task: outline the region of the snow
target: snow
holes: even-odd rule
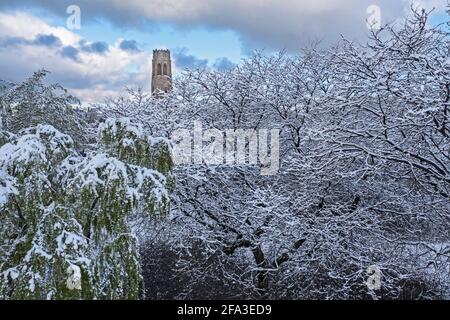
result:
[[[18,195],[18,188],[17,190],[15,179],[2,170],[0,170],[0,208],[8,202],[10,196],[13,195]]]
[[[24,262],[29,262],[34,258],[37,256],[38,257],[42,257],[48,260],[51,260],[53,257],[53,255],[45,251],[40,245],[35,242],[32,243],[32,248],[29,250],[27,252],[24,258]]]
[[[56,236],[57,247],[56,251],[58,254],[62,254],[67,251],[69,246],[72,249],[77,250],[83,246],[87,246],[87,242],[85,238],[83,237],[78,233],[69,232],[65,230],[63,230],[60,235]]]
[[[134,138],[142,139],[144,136],[144,131],[142,125],[133,123],[130,118],[109,118],[99,126],[98,131],[101,136],[106,132],[110,133],[113,139],[117,139],[121,134],[126,133],[132,134]]]
[[[20,273],[15,266],[14,268],[10,268],[8,269],[3,273],[4,281],[6,281],[10,278],[14,280],[18,278],[20,274]]]
[[[99,154],[90,159],[86,160],[80,167],[82,168],[72,181],[77,183],[82,190],[87,190],[94,195],[98,196],[98,190],[102,187],[104,188],[113,185],[115,181],[122,185],[127,198],[132,201],[143,198],[143,193],[145,185],[150,180],[153,186],[150,192],[152,193],[158,203],[162,203],[163,200],[168,198],[168,194],[165,186],[166,182],[166,177],[157,171],[133,165],[127,165],[121,161],[111,157],[106,154]]]

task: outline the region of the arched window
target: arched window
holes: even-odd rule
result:
[[[162,75],[162,65],[159,63],[157,66],[157,75]]]
[[[167,64],[164,64],[163,69],[163,73],[164,75],[168,75],[168,71]]]

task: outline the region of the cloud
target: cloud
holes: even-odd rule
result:
[[[188,53],[188,49],[186,48],[179,48],[174,51],[172,55],[174,58],[174,62],[177,68],[182,69],[186,69],[186,68],[190,69],[203,68],[207,67],[208,63],[208,59],[200,59]]]
[[[234,68],[236,65],[227,58],[226,57],[222,57],[222,58],[217,59],[213,65],[213,68],[218,70],[219,71],[226,71]]]
[[[247,48],[262,47],[278,49],[283,48],[294,50],[307,43],[319,39],[326,43],[331,43],[337,41],[342,33],[350,38],[361,39],[367,34],[366,21],[368,17],[366,10],[370,5],[377,5],[381,8],[382,22],[388,22],[404,15],[405,8],[409,7],[409,1],[375,0],[217,0],[136,0],[121,1],[99,0],[94,1],[86,0],[78,0],[77,4],[81,9],[83,19],[105,18],[118,27],[127,27],[146,28],[149,24],[168,23],[183,30],[199,27],[216,28],[235,31],[240,37]],[[62,16],[66,16],[66,8],[72,4],[73,0],[17,0],[13,2],[8,0],[0,0],[0,6],[7,7],[21,6],[25,4],[42,7]],[[440,10],[445,10],[445,0],[415,0],[428,8],[433,6]]]
[[[101,54],[105,54],[109,49],[109,47],[107,43],[105,42],[95,42],[89,43],[85,40],[81,40],[83,41],[80,41],[81,50],[85,51],[84,52]]]
[[[50,47],[59,46],[63,45],[62,44],[61,40],[57,37],[52,34],[47,35],[43,34],[39,34],[33,42],[34,44],[38,45],[42,45]]]
[[[68,58],[74,60],[72,61],[80,62],[79,55],[78,57],[79,51],[79,50],[72,46],[65,46],[61,51],[61,56],[64,57]]]
[[[4,37],[13,37],[20,38],[31,41],[37,38],[40,34],[47,35],[52,35],[59,38],[63,45],[68,45],[81,40],[80,36],[70,31],[64,27],[52,27],[41,19],[33,15],[24,12],[18,11],[10,13],[2,12],[0,10],[0,34]],[[0,0],[0,7],[5,1]]]
[[[20,37],[11,37],[7,36],[0,39],[0,44],[5,47],[10,46],[28,45],[31,46],[35,45],[37,46],[56,47],[60,47],[62,44],[61,40],[57,37],[51,34],[48,35],[44,34],[38,34],[34,39],[30,40]]]
[[[51,26],[35,16],[21,12],[0,13],[0,61],[1,79],[17,83],[28,77],[35,71],[43,68],[51,71],[48,81],[61,83],[84,102],[99,102],[108,97],[115,97],[127,86],[142,86],[145,90],[149,90],[151,71],[151,54],[144,52],[131,53],[120,48],[123,39],[118,39],[113,43],[90,41],[64,28],[55,27]]]
[[[372,0],[186,0],[129,0],[125,2],[117,0],[78,0],[82,15],[81,28],[88,28],[88,23],[99,18],[105,19],[119,30],[131,27],[145,29],[159,24],[168,25],[183,31],[200,27],[210,30],[216,29],[233,31],[238,34],[245,50],[256,48],[278,49],[285,48],[293,52],[310,41],[319,39],[328,44],[337,41],[342,33],[349,38],[363,37],[367,32],[366,23],[368,6],[374,4],[380,6],[382,23],[389,22],[405,14],[410,1]],[[109,95],[115,95],[126,86],[142,86],[148,90],[151,72],[151,53],[141,51],[136,41],[120,39],[109,43],[93,41],[63,27],[55,27],[34,15],[13,9],[43,8],[65,19],[67,6],[73,4],[73,0],[0,0],[0,77],[17,83],[41,67],[52,71],[51,79],[68,87],[84,101],[98,101]],[[173,51],[174,62],[178,68],[191,68],[206,67],[210,61],[194,56],[185,47]],[[426,8],[436,7],[439,12],[445,11],[445,0],[415,0]],[[219,70],[231,68],[233,63],[224,57],[213,62],[212,67]]]
[[[138,45],[137,41],[133,40],[122,40],[119,45],[122,50],[127,51],[134,53],[139,52],[141,51]]]

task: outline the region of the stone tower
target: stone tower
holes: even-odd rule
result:
[[[170,52],[169,50],[164,50],[158,49],[153,51],[152,70],[152,94],[157,94],[158,91],[167,92],[171,91],[172,85],[172,66]]]

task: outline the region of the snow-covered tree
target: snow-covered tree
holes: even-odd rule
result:
[[[125,119],[109,119],[99,128],[98,141],[94,151],[83,157],[75,150],[73,139],[48,125],[38,125],[22,132],[0,148],[0,169],[1,245],[2,251],[0,263],[1,281],[1,297],[9,299],[135,299],[139,297],[142,283],[137,239],[131,227],[131,221],[139,216],[162,217],[168,209],[168,188],[170,183],[171,161],[169,146],[165,141],[151,138],[138,126]]]
[[[85,143],[87,138],[86,134],[87,126],[79,109],[80,103],[78,99],[68,93],[67,90],[58,84],[45,85],[45,82],[49,72],[45,70],[39,70],[32,75],[29,79],[17,85],[11,84],[0,84],[0,130],[4,130],[15,133],[27,128],[41,124],[47,124],[51,125],[60,131],[71,136],[77,145]]]
[[[358,45],[344,39],[333,48],[323,50],[313,47],[294,57],[284,52],[273,55],[257,53],[234,69],[226,72],[189,70],[175,81],[174,92],[161,101],[148,101],[149,108],[140,109],[138,118],[148,114],[148,125],[157,128],[164,125],[152,119],[155,112],[165,113],[151,107],[156,104],[176,106],[181,112],[166,121],[188,129],[195,119],[220,130],[238,128],[281,128],[281,173],[271,178],[262,177],[250,167],[230,167],[202,165],[177,167],[175,171],[177,182],[172,201],[173,223],[165,228],[173,232],[172,249],[179,254],[178,275],[189,275],[192,286],[183,291],[180,297],[196,297],[195,284],[222,277],[239,286],[250,296],[280,298],[369,298],[375,295],[366,286],[367,266],[378,265],[383,273],[383,290],[376,292],[380,297],[398,298],[410,296],[423,298],[439,296],[448,291],[449,188],[448,172],[450,167],[448,125],[448,35],[442,27],[432,28],[427,23],[427,12],[413,12],[403,26],[387,26],[372,35],[367,45]],[[192,258],[199,246],[212,258],[206,262],[195,262]],[[229,265],[239,265],[240,273]],[[204,292],[209,297],[215,293]]]

